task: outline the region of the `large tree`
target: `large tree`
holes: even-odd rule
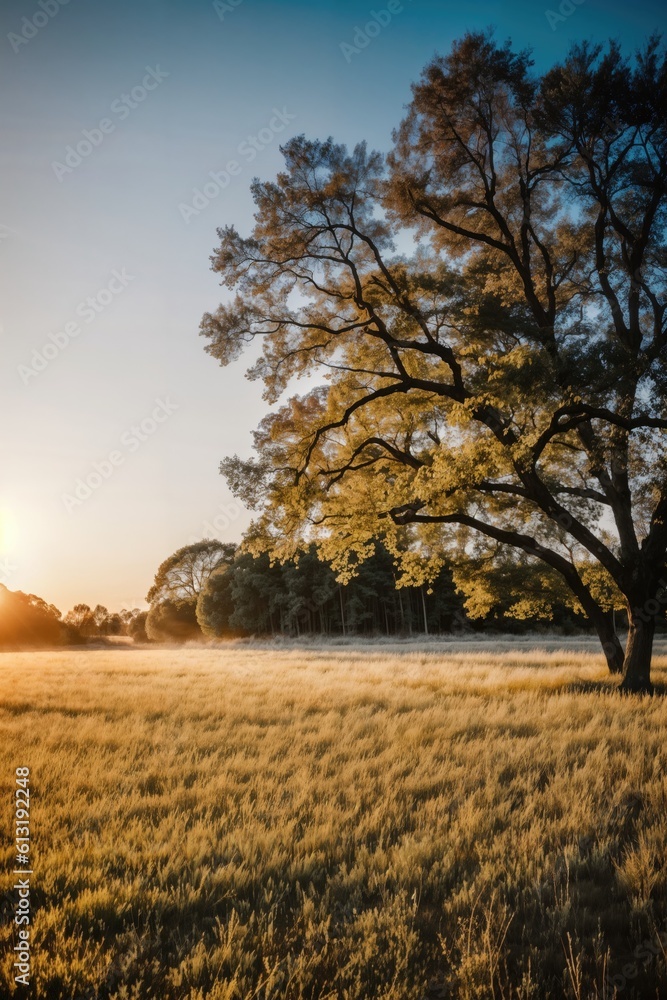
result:
[[[180,548],[164,561],[157,570],[153,584],[145,598],[150,605],[156,605],[164,601],[185,601],[195,605],[200,592],[213,571],[222,564],[232,562],[236,546],[230,543],[223,543],[216,540],[205,539]]]
[[[265,380],[267,402],[276,403],[295,377],[321,375],[315,389],[286,401],[265,418],[256,434],[257,459],[223,461],[223,470],[240,498],[260,511],[250,541],[283,557],[312,537],[343,574],[348,554],[364,559],[380,534],[413,584],[434,577],[449,551],[484,559],[508,546],[547,565],[566,585],[597,631],[611,671],[623,674],[624,690],[648,690],[656,615],[660,611],[667,540],[666,347],[667,61],[656,38],[628,62],[616,46],[575,45],[564,62],[538,77],[529,58],[485,34],[469,34],[426,68],[387,161],[359,144],[352,153],[331,141],[292,140],[284,147],[285,169],[273,183],[253,182],[257,224],[248,239],[227,227],[211,265],[236,296],[201,321],[209,353],[227,365],[257,336],[264,351],[248,375]],[[623,595],[631,624],[624,651],[598,595],[611,587]]]
[[[209,539],[205,539],[180,548],[160,564],[146,599],[150,606],[143,628],[149,641],[184,641],[200,638],[202,634],[197,619],[196,610],[198,598],[214,571],[232,561],[237,547],[233,544]]]

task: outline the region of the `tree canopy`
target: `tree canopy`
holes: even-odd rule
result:
[[[318,558],[314,547],[283,563],[272,562],[266,552],[257,557],[241,552],[231,565],[221,567],[214,572],[201,592],[197,604],[197,619],[206,638],[226,638],[249,634],[322,635],[407,635],[415,633],[438,633],[467,625],[461,597],[456,594],[449,569],[442,570],[428,594],[425,587],[397,589],[393,561],[385,548],[379,544],[377,552],[358,567],[357,575],[345,587],[338,584],[332,567]]]
[[[60,646],[69,640],[70,636],[67,628],[61,620],[61,614],[59,610],[39,597],[19,591],[11,591],[0,583],[0,648],[34,648]]]
[[[201,638],[202,634],[196,615],[197,600],[213,572],[218,568],[232,562],[237,545],[209,539],[205,539],[180,548],[161,564],[146,598],[151,607],[143,623],[143,630],[147,639],[154,641],[184,641]],[[138,627],[137,634],[139,640],[144,639]]]
[[[206,539],[180,548],[161,564],[155,576],[155,580],[146,597],[149,604],[154,605],[166,600],[196,603],[199,593],[213,570],[222,563],[232,559],[236,548],[234,544],[220,542],[216,540]]]
[[[257,223],[247,238],[231,227],[221,229],[212,267],[237,296],[201,321],[208,352],[227,365],[257,336],[264,346],[248,377],[264,379],[266,402],[279,405],[258,426],[254,460],[226,459],[221,467],[235,493],[258,512],[248,544],[284,559],[312,539],[344,577],[351,561],[367,558],[380,536],[412,583],[432,579],[451,553],[489,559],[512,547],[558,576],[598,631],[611,671],[623,672],[625,690],[650,689],[650,655],[667,551],[666,352],[667,60],[656,37],[630,61],[617,46],[574,45],[564,61],[538,77],[528,55],[483,33],[472,33],[426,67],[387,159],[360,143],[351,153],[341,144],[298,137],[284,146],[285,169],[274,181],[252,183]],[[624,652],[599,595],[612,589],[623,595],[631,624]],[[320,378],[311,391],[284,399],[296,377]],[[474,587],[474,573],[461,578]]]

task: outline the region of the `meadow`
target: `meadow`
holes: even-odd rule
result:
[[[440,998],[666,998],[667,842],[667,655],[656,657],[656,697],[631,699],[618,696],[595,647],[567,640],[516,642],[300,646],[242,643],[213,647],[110,649],[0,655],[0,765],[3,892],[12,887],[14,771],[19,765],[31,768],[32,881],[32,984],[27,995],[46,1000],[270,1000],[422,1000]],[[5,904],[1,932],[0,996],[13,995],[12,914]]]

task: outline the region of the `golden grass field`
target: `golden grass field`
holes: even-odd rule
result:
[[[31,995],[43,999],[189,1000],[504,998],[666,997],[667,920],[667,697],[620,699],[597,654],[513,644],[296,647],[239,643],[220,648],[130,649],[0,655],[3,890],[11,888],[14,769],[29,765],[32,786],[33,954]],[[13,994],[12,924],[4,916],[0,996]],[[667,656],[656,659],[655,680],[665,690]]]

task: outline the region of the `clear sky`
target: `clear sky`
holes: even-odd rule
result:
[[[245,360],[223,370],[204,351],[198,328],[202,312],[216,308],[223,295],[209,267],[218,225],[233,224],[245,232],[253,221],[249,185],[253,176],[272,177],[280,167],[279,142],[298,133],[385,148],[423,65],[467,29],[495,25],[499,36],[532,50],[539,69],[563,55],[572,39],[617,37],[630,49],[666,22],[659,0],[566,0],[544,5],[534,0],[487,0],[464,3],[447,0],[393,0],[394,15],[362,51],[350,53],[356,31],[388,4],[347,0],[283,3],[266,0],[131,0],[4,0],[0,17],[1,170],[0,201],[0,441],[0,581],[56,603],[63,612],[79,601],[116,608],[141,605],[158,564],[178,546],[214,532],[223,540],[238,540],[250,517],[235,505],[217,469],[221,456],[250,452],[252,430],[264,412],[260,385],[244,380]],[[219,174],[231,160],[239,165],[233,177]],[[91,478],[96,487],[86,492],[76,482]],[[210,198],[193,199],[206,183]],[[217,172],[225,186],[221,191],[210,175]]]

